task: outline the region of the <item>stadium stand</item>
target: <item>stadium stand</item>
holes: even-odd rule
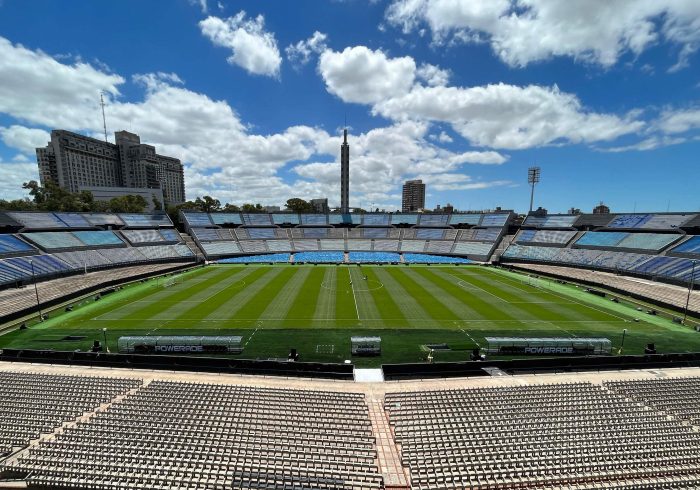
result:
[[[222,229],[200,228],[191,228],[191,233],[194,238],[200,241],[235,241],[236,239],[235,235],[233,235],[234,230],[230,229]]]
[[[7,257],[17,255],[27,255],[36,253],[37,251],[33,246],[12,235],[0,235],[0,257]]]
[[[326,251],[324,252],[299,252],[294,254],[294,262],[303,263],[342,263],[344,260],[344,253],[341,251]]]
[[[463,264],[470,263],[470,260],[460,257],[443,256],[437,255],[424,254],[404,253],[403,256],[403,261],[406,263],[425,263],[448,264]]]
[[[71,234],[86,246],[93,247],[122,247],[127,245],[112,231],[75,231]]]
[[[272,224],[271,217],[268,213],[242,213],[243,224],[247,225],[258,226],[268,226]]]
[[[616,215],[607,225],[608,228],[638,229],[676,229],[682,226],[687,222],[695,218],[696,214],[624,214]]]
[[[353,263],[398,263],[402,260],[398,253],[379,252],[350,252],[348,255],[348,262]]]
[[[454,245],[452,252],[455,254],[464,255],[471,257],[485,257],[489,256],[491,251],[494,247],[494,243],[474,242],[459,242]]]
[[[207,257],[230,255],[240,254],[242,251],[238,243],[231,241],[224,242],[216,242],[200,243],[200,246]]]
[[[573,245],[577,247],[593,247],[597,248],[608,247],[615,247],[623,240],[629,236],[629,233],[623,232],[597,232],[589,231],[584,233]]]
[[[458,225],[462,224],[478,226],[482,218],[482,214],[467,213],[463,214],[459,214],[453,213],[450,217],[448,225]]]
[[[423,227],[443,227],[447,226],[449,219],[449,214],[421,214],[420,216],[419,225]]]
[[[160,273],[164,273],[183,266],[180,262],[152,263],[133,265],[123,264],[120,268],[105,270],[90,270],[85,274],[76,275],[52,279],[37,283],[37,288],[42,304],[52,304],[89,290],[97,290],[107,284],[115,284],[124,282],[134,277],[143,277]],[[0,317],[6,318],[30,311],[36,307],[36,296],[33,288],[9,288],[0,290]],[[83,260],[78,260],[73,264],[76,269],[84,271],[84,264]],[[75,252],[75,254],[91,254],[96,253],[101,257],[106,260],[100,253],[91,251]],[[4,264],[0,263],[0,281],[3,280]],[[68,259],[61,259],[68,264]],[[145,258],[141,254],[142,262]],[[99,266],[93,269],[100,269]]]
[[[617,273],[606,272],[598,270],[594,271],[547,264],[519,263],[512,265],[519,269],[534,273],[543,274],[563,279],[575,281],[591,285],[600,285],[622,294],[629,295],[635,298],[648,300],[677,309],[684,309],[688,295],[688,289],[677,285],[654,282],[634,277],[621,276]],[[700,292],[695,291],[689,298],[689,310],[700,315]]]
[[[528,215],[524,221],[523,226],[541,228],[569,228],[573,226],[580,217],[577,215],[552,215],[542,216]]]
[[[112,488],[299,488],[378,489],[385,487],[375,461],[376,453],[372,428],[363,394],[263,388],[217,384],[170,382],[156,380],[96,413],[85,422],[68,427],[51,439],[41,443],[11,465],[14,471],[29,473],[28,485],[43,487],[99,488],[108,481]]]
[[[264,253],[268,251],[265,240],[244,240],[239,243],[241,248],[244,253]]]
[[[700,236],[692,236],[678,245],[672,248],[669,252],[670,254],[686,255],[691,257],[700,258]]]
[[[352,240],[348,239],[347,244],[348,250],[364,251],[368,251],[372,250],[372,241],[368,240]]]
[[[341,239],[320,239],[320,246],[321,250],[326,250],[341,251],[345,250],[345,241]]]
[[[591,229],[603,227],[605,226],[613,219],[614,215],[610,214],[581,214],[576,222],[577,228],[584,229]]]
[[[349,224],[360,225],[362,222],[362,215],[356,214],[328,214],[328,223],[332,225],[337,224]]]
[[[99,213],[88,213],[83,215],[88,222],[93,226],[112,227],[120,227],[124,226],[124,222],[115,214]]]
[[[512,214],[506,213],[502,213],[498,214],[487,214],[483,216],[480,226],[485,227],[502,227],[506,225],[510,220]]]
[[[265,243],[267,243],[268,249],[275,252],[281,252],[292,251],[292,243],[288,240],[269,240]]]
[[[386,214],[376,214],[368,213],[363,215],[362,224],[366,226],[388,226],[390,223],[390,215]]]
[[[73,421],[78,416],[87,411],[91,411],[101,404],[111,401],[115,396],[124,394],[142,384],[140,380],[121,379],[101,377],[65,376],[0,372],[0,391],[5,394],[0,401],[0,455],[6,455],[13,451],[14,447],[26,446],[31,441],[48,432],[65,422]]]
[[[205,213],[183,212],[183,215],[189,226],[194,228],[211,226],[213,224],[209,214]]]
[[[295,239],[293,242],[293,247],[295,251],[310,251],[319,250],[319,245],[318,240],[313,240]]]
[[[535,244],[554,244],[563,246],[570,242],[575,237],[577,233],[576,231],[546,230],[521,230],[514,240],[518,243]]]
[[[302,225],[328,225],[328,215],[324,214],[300,214],[300,220]]]
[[[442,253],[449,254],[452,250],[454,244],[452,241],[432,240],[427,242],[425,251],[429,253]]]
[[[376,251],[394,251],[398,250],[399,242],[398,240],[374,240],[374,245],[373,249]],[[353,241],[349,241],[349,243]]]
[[[88,228],[92,225],[87,221],[83,215],[76,213],[54,213],[57,218],[64,223],[67,227],[72,228]]]
[[[416,225],[418,222],[419,214],[413,214],[397,213],[391,215],[391,225]]]
[[[686,421],[694,426],[700,426],[700,377],[685,377],[683,378],[675,378],[644,380],[610,381],[603,383],[606,388],[620,395],[644,404],[659,412],[671,415],[676,419]]]
[[[188,213],[180,213],[185,227],[207,257],[222,258],[221,247],[212,249],[207,243],[221,241],[236,242],[228,248],[230,255],[249,253],[328,250],[357,251],[399,251],[462,254],[466,251],[480,251],[481,255],[469,257],[475,260],[487,261],[503,233],[511,215],[502,213],[489,216],[492,221],[503,225],[465,230],[454,229],[446,225],[451,219],[451,214],[402,214],[374,213],[342,215],[338,214],[315,214],[273,213],[261,218],[262,212],[242,216],[243,227],[232,229],[209,227],[204,228],[193,225],[203,222],[201,213]],[[472,213],[457,215],[455,223],[465,225],[481,222],[485,215]],[[478,245],[453,247],[456,240],[468,242],[490,242],[488,247]],[[266,250],[260,244],[243,245],[247,240],[262,240],[267,246]],[[221,222],[220,213],[209,213],[211,223]],[[357,227],[335,227],[330,225],[339,224],[362,224]],[[279,224],[285,223],[288,227],[270,226],[268,222]],[[427,223],[429,227],[419,227],[418,222]],[[216,250],[216,255],[211,255],[210,250]],[[404,228],[396,228],[397,223]]]
[[[397,442],[401,445],[402,461],[411,473],[412,489],[450,488],[627,488],[631,489],[690,488],[681,486],[674,487],[670,483],[699,482],[699,469],[690,455],[700,447],[700,440],[692,428],[644,405],[596,385],[581,382],[567,384],[497,387],[387,394],[384,399]]]
[[[166,227],[172,227],[173,225],[167,214],[119,214],[119,216],[128,228],[155,228],[163,226]]]
[[[410,252],[423,252],[425,248],[426,244],[426,240],[411,240],[407,241],[402,241],[400,249],[403,253],[405,251]]]
[[[132,245],[138,245],[158,243],[168,243],[179,242],[179,235],[170,233],[165,235],[159,230],[122,230],[121,233]]]
[[[26,212],[8,212],[7,215],[20,224],[26,229],[46,229],[65,228],[68,226],[52,213]]]
[[[300,219],[298,214],[294,213],[272,213],[272,220],[273,224],[279,225],[284,224],[300,224]]]
[[[210,213],[210,218],[212,222],[216,225],[233,224],[242,224],[243,222],[242,218],[240,213]]]
[[[290,261],[291,254],[287,253],[279,253],[277,254],[269,254],[249,256],[243,256],[221,259],[216,262],[220,263],[286,263]]]

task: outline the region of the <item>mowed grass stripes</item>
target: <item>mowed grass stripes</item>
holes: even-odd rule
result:
[[[343,360],[349,349],[349,336],[355,334],[381,335],[393,362],[417,361],[424,355],[423,343],[446,343],[466,349],[485,344],[486,336],[609,337],[616,345],[623,329],[628,329],[625,353],[642,352],[645,342],[655,342],[662,351],[683,351],[700,350],[700,335],[670,321],[645,315],[638,323],[632,320],[641,314],[630,307],[588,294],[577,288],[543,280],[535,281],[524,276],[489,267],[471,266],[323,266],[261,265],[257,266],[213,265],[183,274],[177,284],[154,280],[128,287],[97,302],[88,302],[69,313],[52,314],[48,321],[27,330],[0,337],[0,346],[70,349],[90,343],[106,327],[111,336],[150,334],[230,334],[254,336],[246,349],[260,357],[284,355],[287,346],[305,346],[307,350],[329,351],[328,345],[334,345],[333,355],[311,355],[314,360]],[[67,336],[86,335],[86,341],[71,344],[59,340]],[[455,354],[449,359],[462,359],[468,355]]]

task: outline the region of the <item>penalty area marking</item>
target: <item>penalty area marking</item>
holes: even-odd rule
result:
[[[470,283],[467,281],[461,279],[457,281],[457,285],[464,289],[479,290],[494,297],[503,302],[510,304],[508,301],[480,287]]]

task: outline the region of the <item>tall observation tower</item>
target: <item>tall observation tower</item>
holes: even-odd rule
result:
[[[344,140],[341,146],[341,213],[349,213],[350,208],[349,207],[349,146],[347,140],[347,129],[344,129]]]

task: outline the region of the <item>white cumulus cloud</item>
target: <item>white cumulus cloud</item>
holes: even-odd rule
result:
[[[413,84],[416,72],[416,64],[411,57],[390,58],[380,50],[372,50],[364,46],[347,47],[341,52],[326,50],[321,55],[318,67],[319,71],[325,82],[329,92],[339,97],[345,102],[368,103],[375,103],[390,97],[407,93]]]
[[[285,48],[285,52],[289,61],[296,65],[305,65],[310,61],[312,56],[319,54],[327,48],[326,43],[327,39],[327,35],[316,30],[311,37],[305,40],[301,40],[295,44],[291,44]]]
[[[386,17],[389,23],[402,28],[406,32],[420,29],[424,25],[429,26],[435,43],[441,44],[447,41],[489,42],[496,56],[511,66],[521,66],[558,56],[565,56],[607,67],[613,65],[626,52],[636,55],[663,40],[680,46],[677,62],[670,69],[675,70],[687,66],[687,58],[697,50],[700,42],[700,3],[695,0],[482,0],[396,0],[387,8]]]
[[[254,18],[248,19],[244,10],[234,16],[224,19],[214,16],[210,16],[198,23],[203,35],[211,40],[213,44],[230,49],[232,53],[227,59],[230,64],[239,66],[252,74],[275,77],[279,77],[281,61],[281,57],[274,34],[265,30],[264,22],[264,16],[260,15]]]
[[[529,86],[523,87],[505,84],[494,84],[485,86],[465,88],[459,87],[416,87],[409,93],[380,102],[374,106],[373,113],[398,120],[415,118],[450,123],[453,129],[475,145],[495,148],[514,149],[523,149],[561,142],[574,143],[586,143],[612,140],[622,135],[632,133],[641,129],[645,123],[630,118],[587,111],[575,95],[562,92],[556,87]]]
[[[447,69],[442,69],[434,65],[425,63],[421,65],[416,72],[416,76],[430,86],[444,86],[448,84],[450,76],[450,71]]]
[[[13,125],[9,127],[0,127],[0,138],[6,146],[20,150],[25,155],[34,155],[35,148],[45,146],[50,139],[50,135],[47,131],[40,129],[26,127],[18,125]]]

